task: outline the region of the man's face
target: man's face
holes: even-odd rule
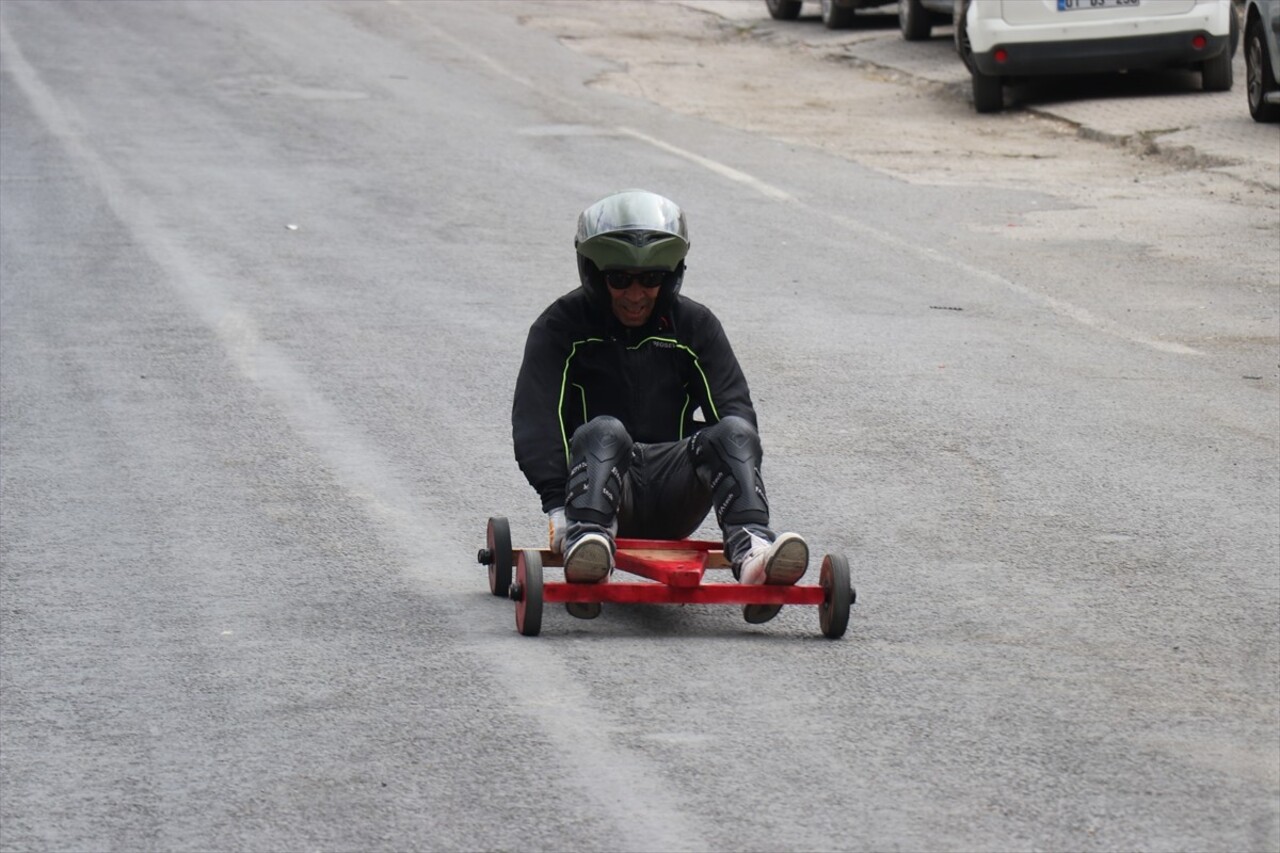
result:
[[[654,309],[665,274],[659,271],[610,270],[605,273],[605,279],[610,295],[613,314],[625,327],[642,327],[648,320]]]

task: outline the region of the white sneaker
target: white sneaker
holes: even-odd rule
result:
[[[587,533],[574,541],[567,550],[564,562],[565,578],[569,583],[597,583],[607,580],[612,567],[612,547],[607,537],[598,533]],[[572,616],[582,619],[593,619],[600,615],[602,605],[598,602],[566,602],[566,609]]]
[[[793,533],[782,533],[771,543],[755,535],[751,534],[751,547],[740,566],[739,581],[744,584],[793,585],[801,579],[807,569],[809,554],[807,545],[803,538]],[[748,604],[743,607],[744,620],[754,624],[766,622],[775,617],[781,609],[781,604]]]

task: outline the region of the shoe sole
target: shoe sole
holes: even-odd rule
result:
[[[779,546],[765,567],[765,585],[793,585],[801,579],[807,569],[809,555],[807,543],[797,536],[788,538],[784,536]],[[771,620],[781,611],[782,604],[750,604],[743,607],[744,621],[753,624],[760,624]]]
[[[603,540],[593,540],[582,543],[565,561],[565,578],[569,583],[595,583],[604,579],[609,573],[611,558],[610,549]]]
[[[778,604],[751,604],[743,606],[743,617],[746,622],[752,624],[761,624],[769,621],[775,617],[782,609],[782,605]]]
[[[799,581],[806,571],[809,559],[808,545],[798,536],[791,535],[781,538],[776,550],[765,566],[765,583],[772,585],[792,585]]]
[[[597,618],[601,613],[602,608],[600,602],[566,602],[566,611],[575,618],[587,620]]]

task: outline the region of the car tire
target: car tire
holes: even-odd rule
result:
[[[1231,53],[1229,49],[1225,49],[1217,56],[1202,63],[1202,89],[1207,92],[1221,92],[1230,91],[1233,85],[1233,70]]]
[[[839,5],[833,0],[821,0],[821,16],[824,26],[829,29],[844,29],[853,25],[856,11],[850,7]]]
[[[1269,123],[1280,122],[1280,104],[1265,102],[1266,95],[1277,90],[1275,71],[1271,66],[1270,57],[1265,43],[1260,21],[1254,20],[1247,27],[1245,37],[1245,56],[1248,106],[1252,118],[1258,123]]]
[[[1003,79],[997,76],[987,75],[979,72],[971,71],[974,108],[977,113],[993,113],[1000,112],[1003,108]]]
[[[802,0],[766,0],[766,6],[771,17],[776,20],[794,20],[799,17],[802,7]]]
[[[1235,51],[1235,46],[1239,39],[1238,20],[1233,7],[1231,12],[1228,47],[1217,56],[1207,61],[1202,64],[1202,87],[1205,92],[1230,91],[1233,85],[1233,58]]]
[[[933,22],[931,13],[922,6],[920,0],[898,0],[898,13],[900,28],[904,39],[908,41],[917,41],[929,39],[932,31]]]
[[[957,53],[965,67],[972,73],[976,73],[976,68],[973,62],[971,46],[968,38],[966,18],[970,0],[956,0],[954,17],[953,21],[955,46]]]
[[[1003,78],[982,73],[973,60],[971,44],[968,37],[966,20],[969,7],[969,0],[957,0],[955,7],[954,24],[956,49],[963,63],[970,72],[972,81],[972,90],[975,111],[979,113],[993,113],[1003,110]]]

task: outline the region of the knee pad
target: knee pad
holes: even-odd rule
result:
[[[572,436],[570,447],[570,467],[566,493],[566,518],[572,521],[585,521],[604,526],[613,524],[622,499],[623,477],[629,467],[633,442],[620,420],[608,416],[600,416],[579,427]]]
[[[758,432],[747,419],[737,416],[728,416],[716,424],[697,432],[690,444],[690,450],[699,474],[708,484],[712,493],[713,505],[719,525],[767,525],[769,521],[769,508],[760,471],[762,448]]]

